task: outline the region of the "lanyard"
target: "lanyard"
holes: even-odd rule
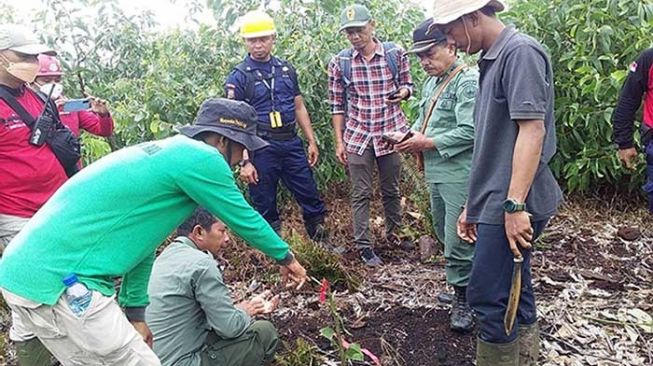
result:
[[[270,90],[270,94],[272,106],[273,111],[276,110],[275,105],[274,95],[275,79],[276,74],[275,73],[275,67],[273,64],[272,67],[271,72],[272,76],[271,81],[269,84],[265,78],[262,81],[265,86]]]

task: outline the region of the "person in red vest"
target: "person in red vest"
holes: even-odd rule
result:
[[[63,86],[62,82],[63,72],[60,62],[55,56],[44,54],[38,55],[39,65],[39,69],[34,85],[38,89],[46,95],[51,95],[51,98],[56,102],[62,123],[72,130],[75,135],[79,137],[81,128],[82,129],[94,135],[105,137],[110,136],[113,131],[114,123],[104,100],[90,97],[90,109],[71,112],[65,112],[63,106],[67,99],[63,93]]]

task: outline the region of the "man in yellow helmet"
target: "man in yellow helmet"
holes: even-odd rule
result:
[[[281,220],[277,208],[277,186],[280,179],[293,195],[302,209],[305,227],[311,239],[328,250],[341,254],[343,250],[332,245],[327,231],[324,226],[324,221],[327,210],[323,201],[320,197],[311,169],[317,164],[319,153],[310,118],[300,91],[295,69],[286,61],[272,56],[272,49],[276,39],[276,30],[273,19],[263,11],[252,11],[243,16],[240,32],[248,52],[243,62],[237,65],[227,78],[225,88],[227,98],[245,101],[256,109],[258,116],[257,134],[268,142],[269,146],[259,151],[246,153],[240,164],[240,178],[249,185],[250,196],[255,207],[277,232],[281,232]],[[303,142],[297,135],[297,124],[301,128],[308,145],[308,155],[305,151]]]

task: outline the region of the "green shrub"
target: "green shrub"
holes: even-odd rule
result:
[[[85,137],[86,162],[93,161],[114,149],[152,139],[166,137],[173,133],[173,126],[192,122],[200,103],[208,97],[222,96],[224,80],[229,72],[247,54],[235,28],[237,18],[260,5],[261,1],[211,0],[205,2],[217,21],[215,28],[200,24],[184,29],[160,30],[151,14],[128,16],[117,6],[117,0],[98,2],[89,0],[49,1],[48,10],[34,16],[35,23],[42,27],[37,31],[59,50],[67,74],[64,81],[67,93],[74,97],[86,92],[108,99],[116,122],[115,137],[108,141]],[[274,54],[287,59],[297,68],[301,88],[312,119],[321,153],[321,162],[315,170],[321,188],[330,183],[345,179],[344,170],[335,160],[330,111],[327,101],[327,65],[332,55],[347,45],[345,37],[337,32],[340,12],[351,1],[335,0],[309,2],[298,0],[283,0],[278,10],[268,11],[274,18],[279,32]],[[369,6],[377,20],[377,34],[380,39],[390,39],[406,46],[410,44],[412,28],[424,18],[423,11],[400,0],[373,0],[361,2]],[[191,25],[205,6],[196,1],[197,8],[190,8],[187,17]],[[98,10],[94,16],[86,10],[92,5]],[[414,62],[414,71],[420,67]]]
[[[293,231],[287,239],[287,241],[296,257],[299,262],[305,267],[307,274],[319,280],[323,278],[327,279],[332,285],[338,286],[342,286],[350,290],[355,291],[361,283],[361,279],[358,273],[344,266],[340,257],[327,251],[318,245],[309,240],[304,240],[297,232]]]
[[[642,165],[637,174],[631,175],[621,168],[612,141],[611,116],[630,63],[645,49],[651,46],[651,34],[653,30],[653,5],[650,1],[616,0],[515,0],[509,12],[501,17],[517,25],[520,29],[543,43],[550,52],[555,74],[556,116],[558,143],[558,152],[551,165],[557,177],[565,184],[568,191],[590,191],[606,185],[632,190],[640,185],[643,175]]]

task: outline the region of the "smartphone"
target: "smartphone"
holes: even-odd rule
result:
[[[71,99],[64,102],[63,109],[64,112],[74,112],[78,111],[87,110],[91,108],[90,101],[91,100],[87,98],[85,99]]]
[[[398,97],[401,89],[396,89],[389,94],[387,98],[389,99],[393,99]]]
[[[403,142],[407,140],[413,136],[413,132],[412,131],[408,131],[403,137],[401,140],[397,140],[386,134],[382,135],[382,140],[386,141],[387,143],[394,144],[398,144]]]

